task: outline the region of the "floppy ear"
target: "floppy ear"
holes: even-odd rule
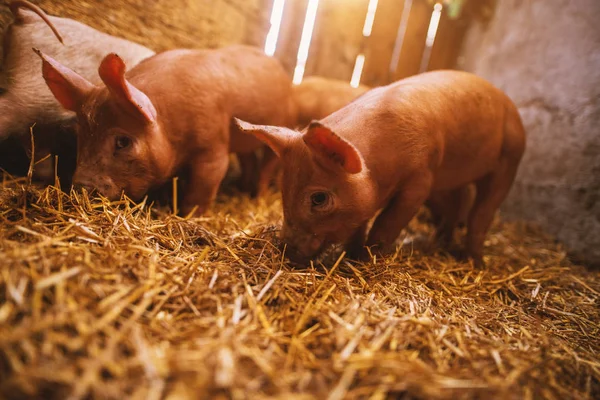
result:
[[[284,150],[294,138],[294,132],[286,128],[273,126],[261,125],[255,125],[241,120],[237,118],[233,118],[233,124],[238,130],[244,133],[251,134],[263,142],[273,150],[277,156],[281,157]]]
[[[326,127],[315,120],[309,124],[307,131],[303,136],[303,140],[312,152],[318,155],[322,158],[343,167],[345,171],[351,174],[355,174],[361,172],[363,168],[363,160],[358,150],[349,142],[345,140]]]
[[[42,59],[42,74],[45,81],[51,91],[60,104],[66,109],[72,111],[78,111],[88,95],[95,87],[94,85],[81,76],[52,58],[46,55],[34,47],[33,51]]]
[[[114,99],[122,106],[131,113],[141,116],[145,121],[152,122],[156,121],[156,111],[150,99],[142,92],[136,88],[125,79],[126,66],[122,59],[115,53],[111,53],[104,58],[99,68],[99,73],[100,77],[107,87]]]

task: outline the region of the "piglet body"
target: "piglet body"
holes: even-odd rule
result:
[[[434,71],[408,78],[384,87],[373,89],[345,107],[318,122],[314,122],[302,133],[279,128],[252,125],[238,122],[243,129],[269,143],[282,158],[284,223],[282,235],[288,246],[288,254],[304,259],[316,256],[330,243],[344,243],[352,255],[362,253],[365,244],[374,250],[384,252],[392,247],[399,234],[429,197],[464,192],[466,185],[476,185],[476,196],[468,218],[467,252],[477,263],[481,263],[484,237],[491,224],[494,214],[510,189],[525,147],[525,134],[517,109],[508,97],[488,82],[471,74],[457,71]],[[367,222],[380,211],[366,237]]]
[[[216,50],[175,50],[162,53],[144,61],[125,74],[125,65],[116,54],[107,55],[98,69],[104,86],[96,86],[42,53],[44,78],[62,105],[78,114],[78,160],[73,183],[95,188],[109,198],[116,198],[123,192],[138,200],[151,189],[158,187],[178,173],[184,173],[189,179],[182,202],[182,212],[187,213],[196,207],[197,214],[203,213],[211,203],[226,172],[230,151],[247,156],[263,145],[259,140],[232,129],[232,117],[237,116],[255,122],[291,126],[295,118],[291,94],[291,81],[278,61],[265,55],[257,49],[245,46],[232,46]],[[276,161],[274,154],[268,162]]]
[[[25,1],[16,1],[11,3],[11,9],[15,16],[15,21],[8,27],[3,40],[3,60],[0,83],[5,91],[0,94],[0,142],[10,135],[18,136],[29,149],[29,128],[35,123],[34,133],[41,135],[52,135],[76,116],[72,111],[65,109],[56,101],[39,72],[39,60],[31,49],[37,48],[53,56],[57,60],[68,65],[92,83],[97,84],[101,82],[97,74],[97,67],[104,56],[110,51],[117,52],[131,67],[154,54],[152,50],[132,42],[100,32],[86,25],[71,19],[48,16],[35,6]],[[42,158],[52,147],[54,139],[46,137],[39,140],[40,144],[36,150],[36,159]],[[37,171],[43,179],[53,177],[53,167],[38,165]]]
[[[349,82],[316,76],[308,76],[300,84],[293,87],[293,95],[297,107],[298,121],[298,126],[303,127],[307,126],[311,121],[321,119],[340,109],[370,89],[368,86],[361,85],[356,88],[352,87]]]
[[[298,118],[297,127],[305,128],[311,121],[322,119],[347,105],[371,89],[365,85],[360,85],[354,89],[349,82],[345,81],[317,76],[308,76],[300,84],[293,87],[293,92]],[[425,203],[432,213],[433,221],[438,229],[437,237],[447,244],[451,243],[454,230],[459,224],[466,224],[468,213],[473,202],[475,194],[474,185],[468,185],[461,191],[447,192],[434,192]]]

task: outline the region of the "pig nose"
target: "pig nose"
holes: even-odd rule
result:
[[[84,189],[90,194],[94,193],[96,190],[94,187],[88,184],[81,183],[75,182],[77,183],[73,183],[73,189],[77,191],[82,191],[82,189]]]
[[[311,258],[304,255],[296,248],[287,244],[282,243],[280,246],[281,251],[285,253],[286,258],[294,264],[303,265],[309,265]]]

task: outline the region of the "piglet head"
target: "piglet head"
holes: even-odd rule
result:
[[[117,54],[109,54],[103,60],[99,68],[99,74],[105,86],[97,87],[76,73],[40,51],[36,51],[43,61],[43,77],[54,96],[63,107],[76,113],[77,117],[77,164],[73,180],[74,184],[97,190],[110,199],[117,199],[123,191],[132,198],[139,199],[164,176],[166,153],[169,148],[157,122],[157,113],[152,103],[146,95],[125,79],[125,64]]]
[[[313,121],[303,133],[279,127],[254,125],[236,119],[236,123],[241,131],[252,134],[264,142],[280,157],[283,169],[282,194],[284,221],[282,231],[282,239],[287,245],[287,255],[297,261],[305,261],[318,255],[330,244],[345,243],[374,213],[374,189],[360,152],[351,144],[320,123]]]

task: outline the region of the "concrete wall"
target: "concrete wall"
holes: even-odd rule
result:
[[[537,221],[548,231],[564,242],[573,253],[591,264],[600,264],[600,0],[502,0],[497,2],[494,16],[487,25],[475,24],[468,32],[458,67],[477,73],[488,79],[507,92],[518,106],[528,133],[528,147],[514,187],[503,208],[503,216]]]

